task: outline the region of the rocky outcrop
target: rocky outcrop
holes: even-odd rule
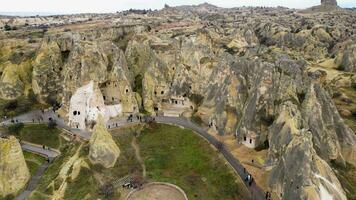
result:
[[[24,158],[20,144],[15,137],[11,136],[8,138],[0,138],[0,197],[4,198],[8,195],[15,194],[25,187],[30,178],[30,173]]]
[[[336,45],[335,50],[336,60],[335,58],[335,63],[339,70],[340,70],[348,72],[356,72],[356,45],[355,40],[351,40],[342,44]]]
[[[344,166],[346,162],[355,164],[355,135],[340,116],[327,91],[334,90],[325,81],[329,73],[319,69],[324,60],[331,72],[342,73],[333,69],[335,64],[339,70],[355,72],[354,23],[354,15],[337,7],[336,2],[324,0],[321,6],[311,8],[307,14],[284,8],[250,8],[228,9],[218,8],[205,4],[198,6],[168,7],[136,18],[140,12],[136,13],[135,18],[119,14],[113,20],[106,16],[100,19],[114,24],[94,29],[85,25],[73,31],[49,31],[45,36],[32,64],[32,88],[41,102],[62,104],[62,108],[73,123],[73,115],[80,116],[80,128],[87,128],[88,124],[95,125],[89,157],[92,162],[108,167],[113,167],[120,152],[105,127],[105,120],[99,121],[98,115],[108,116],[104,110],[120,105],[124,114],[134,114],[140,111],[152,114],[169,114],[168,109],[181,103],[184,110],[180,115],[209,126],[212,133],[227,134],[236,134],[239,143],[247,133],[254,136],[256,145],[269,144],[266,166],[271,172],[268,186],[283,199],[323,199],[331,196],[335,199],[345,199],[345,194],[330,167],[332,162]],[[12,63],[1,62],[0,69],[1,74],[0,95],[15,98],[20,95],[27,85]],[[0,59],[9,60],[10,53],[8,49]],[[342,115],[350,117],[351,113],[342,111]],[[308,69],[318,64],[316,71]],[[150,24],[145,28],[138,24]],[[342,85],[349,87],[351,82]]]
[[[63,76],[63,66],[62,53],[58,44],[52,41],[53,42],[43,42],[41,46],[33,63],[32,82],[32,86],[34,93],[38,96],[38,100],[43,103],[48,103],[53,104],[60,101],[58,97],[62,94]]]
[[[106,168],[110,168],[114,166],[118,157],[119,157],[120,153],[120,151],[118,147],[112,138],[111,134],[108,132],[104,124],[103,125],[103,121],[99,121],[95,126],[89,143],[90,143],[89,155],[88,156],[90,161],[94,164],[99,164],[105,167]]]
[[[337,1],[335,0],[321,0],[321,5],[328,6],[337,6]]]

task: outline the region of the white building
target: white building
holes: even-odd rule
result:
[[[122,108],[120,104],[108,106],[105,105],[102,93],[97,86],[94,86],[94,82],[91,81],[86,85],[77,89],[77,90],[71,98],[70,102],[70,106],[68,115],[69,119],[69,126],[75,128],[82,129],[82,130],[86,129],[87,125],[91,123],[96,121],[99,115],[103,115],[106,123],[110,117],[115,117],[122,113]]]

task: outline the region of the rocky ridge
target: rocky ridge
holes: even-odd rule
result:
[[[332,168],[333,162],[345,167],[346,163],[356,165],[355,154],[356,135],[340,115],[337,106],[332,101],[338,86],[336,80],[325,81],[325,71],[308,71],[311,66],[330,59],[340,73],[347,73],[346,79],[351,83],[355,76],[354,49],[356,28],[354,23],[356,16],[352,11],[333,9],[330,14],[324,12],[312,14],[284,8],[240,8],[224,9],[204,4],[199,6],[167,7],[161,10],[143,15],[129,14],[121,18],[123,23],[130,21],[131,25],[124,24],[117,26],[114,15],[109,21],[112,26],[94,30],[89,26],[64,32],[59,28],[45,34],[32,58],[24,56],[24,61],[16,65],[20,70],[26,61],[31,63],[31,87],[40,103],[62,104],[62,111],[69,113],[70,99],[78,89],[90,81],[94,81],[101,90],[106,105],[121,103],[124,113],[148,112],[154,115],[165,111],[168,102],[176,102],[182,100],[193,105],[180,114],[185,117],[199,119],[199,122],[210,126],[218,134],[236,134],[239,144],[247,134],[257,135],[257,144],[269,143],[267,160],[265,168],[269,171],[268,187],[282,199],[322,199],[331,195],[334,199],[346,199],[346,194]],[[1,67],[3,87],[2,99],[15,99],[25,94],[27,82],[20,73],[11,71],[9,67]],[[96,124],[91,143],[94,149],[97,137],[108,134],[103,125]],[[112,158],[118,157],[120,151],[114,147],[102,150]],[[104,166],[109,167],[115,165],[105,157],[99,160]],[[333,1],[323,1],[323,5],[335,7]],[[12,83],[8,77],[20,77]],[[100,150],[106,142],[99,142]],[[8,57],[3,56],[4,61],[8,61]],[[111,140],[104,137],[103,141]],[[97,159],[97,153],[92,160]]]

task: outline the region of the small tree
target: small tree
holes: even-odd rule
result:
[[[13,124],[9,126],[8,125],[8,130],[11,134],[18,135],[19,135],[20,131],[23,129],[24,125],[23,123],[16,123],[18,124]]]
[[[56,128],[57,124],[55,120],[50,120],[48,124],[48,128],[52,129]]]

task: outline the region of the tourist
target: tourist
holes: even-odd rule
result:
[[[252,176],[251,176],[249,184],[249,186],[251,186],[254,180]]]

